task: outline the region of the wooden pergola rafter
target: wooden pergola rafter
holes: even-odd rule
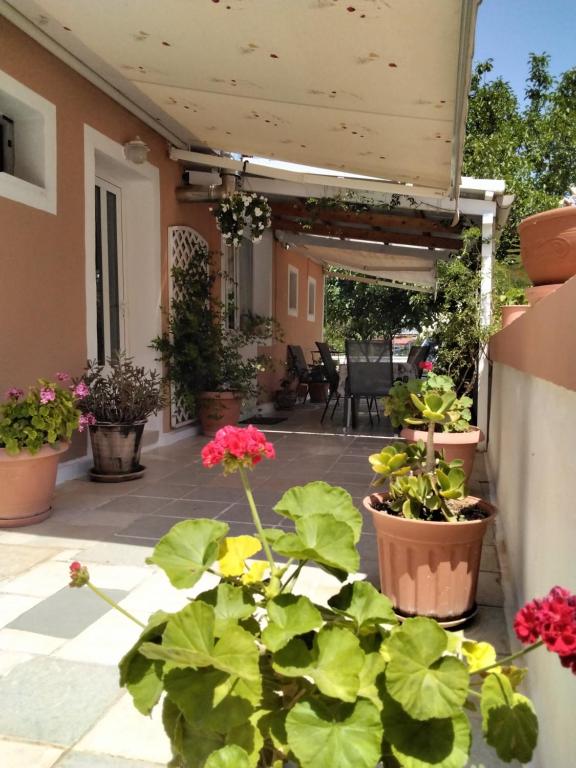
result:
[[[272,204],[274,228],[290,232],[312,234],[351,240],[362,240],[387,244],[407,245],[452,250],[460,250],[462,243],[461,226],[453,227],[443,221],[427,217],[420,211],[399,213],[364,210],[342,210],[336,207],[330,208],[310,207],[300,200],[291,202],[276,202]]]

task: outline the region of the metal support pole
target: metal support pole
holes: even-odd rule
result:
[[[494,231],[495,218],[493,213],[486,213],[482,215],[481,275],[480,298],[480,316],[482,328],[486,328],[490,325],[492,317],[492,282],[495,244]],[[478,413],[477,417],[478,425],[485,436],[485,440],[479,446],[482,451],[486,449],[486,438],[488,433],[489,411],[489,361],[482,347],[479,351],[478,380]]]

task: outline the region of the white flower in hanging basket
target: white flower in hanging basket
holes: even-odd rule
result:
[[[271,208],[266,198],[260,195],[237,192],[223,198],[219,205],[213,212],[216,218],[218,228],[222,235],[226,244],[236,246],[240,243],[242,237],[247,235],[252,242],[259,242],[262,238],[263,231],[271,225]]]

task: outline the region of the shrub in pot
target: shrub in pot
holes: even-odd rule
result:
[[[427,425],[427,420],[421,415],[424,405],[423,400],[430,396],[445,398],[447,405],[443,420],[435,423],[434,434],[434,444],[437,449],[443,451],[445,459],[449,462],[455,459],[462,459],[466,480],[471,476],[477,444],[483,436],[479,428],[470,424],[472,399],[465,395],[458,397],[452,377],[436,374],[429,370],[423,379],[410,379],[406,382],[396,381],[383,401],[384,412],[395,429],[403,428],[400,435],[408,441],[415,442],[427,439],[427,432],[416,427]]]
[[[176,589],[195,589],[184,608],[176,612],[156,611],[145,624],[121,607],[120,611],[141,626],[142,634],[120,663],[120,681],[133,697],[134,705],[145,716],[161,704],[164,726],[172,748],[171,768],[376,768],[465,768],[471,747],[470,711],[480,706],[484,739],[502,760],[530,761],[537,739],[537,720],[531,701],[517,690],[525,673],[511,664],[520,653],[498,660],[493,646],[448,633],[430,618],[412,618],[399,625],[389,599],[368,583],[349,578],[359,567],[357,548],[362,519],[347,491],[317,481],[284,493],[274,509],[292,529],[263,529],[248,478],[248,471],[263,458],[274,458],[274,449],[255,428],[226,427],[202,451],[205,466],[222,465],[225,473],[240,473],[257,535],[229,537],[229,527],[224,521],[201,519],[181,521],[158,542],[149,561],[162,568]],[[576,672],[576,598],[558,588],[534,610],[531,603],[518,614],[515,627],[528,652],[545,643],[559,654],[561,662]],[[328,603],[298,593],[298,579],[306,563],[313,563],[339,577]],[[71,566],[71,587],[87,586],[101,595],[86,567],[75,561]],[[546,602],[566,608],[561,620],[546,623]],[[567,623],[572,630],[572,648],[554,646]],[[263,549],[265,560],[248,560]],[[275,556],[290,559],[277,564]]]
[[[190,259],[184,266],[172,268],[174,295],[167,318],[167,331],[152,341],[152,345],[160,354],[160,358],[166,367],[166,377],[174,386],[173,397],[184,406],[191,416],[197,415],[204,433],[212,436],[221,425],[237,423],[243,400],[258,395],[257,373],[271,366],[268,355],[250,355],[245,353],[249,346],[282,337],[279,326],[273,319],[249,313],[242,317],[239,328],[232,328],[235,322],[235,308],[216,299],[216,282],[222,275],[212,268],[210,253],[204,245],[196,244]]]
[[[145,425],[150,415],[155,414],[165,405],[162,382],[159,373],[136,365],[124,352],[107,359],[107,366],[103,366],[94,361],[89,361],[82,381],[78,383],[77,388],[83,396],[79,403],[89,427],[94,464],[90,474],[92,480],[107,482],[114,482],[134,479],[142,476],[145,468],[140,465],[141,442]]]
[[[0,403],[0,527],[13,527],[33,524],[46,518],[50,513],[59,459],[68,448],[72,433],[78,428],[83,429],[84,423],[78,405],[77,389],[74,385],[63,387],[63,383],[70,381],[68,374],[57,373],[57,383],[46,379],[39,379],[36,386],[30,387],[27,394],[19,388],[8,389],[5,402]]]
[[[527,288],[512,286],[504,293],[499,296],[501,315],[502,328],[506,327],[519,317],[522,316],[529,307],[526,296]]]

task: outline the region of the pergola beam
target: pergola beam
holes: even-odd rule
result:
[[[452,239],[427,235],[403,234],[380,230],[350,227],[342,227],[335,225],[316,223],[309,225],[304,229],[301,223],[273,216],[273,228],[291,232],[313,234],[343,239],[364,240],[389,244],[411,245],[432,248],[439,248],[454,251],[460,249],[462,242],[458,239]]]
[[[332,250],[338,250],[359,251],[378,254],[384,256],[396,256],[407,257],[416,259],[445,260],[450,257],[450,250],[432,250],[428,248],[421,248],[410,246],[399,246],[376,243],[346,241],[335,238],[330,238],[306,234],[286,233],[278,229],[275,234],[278,240],[283,243],[291,246],[305,248],[322,248]]]
[[[292,202],[272,202],[272,208],[274,216],[287,217],[293,217],[326,223],[342,222],[362,224],[380,228],[400,231],[409,230],[430,234],[435,233],[454,236],[459,234],[461,228],[449,226],[441,222],[428,218],[421,212],[411,215],[365,211],[350,211],[340,210],[336,208],[308,207],[300,201]]]
[[[434,288],[420,285],[400,283],[395,281],[377,278],[364,277],[359,275],[333,273],[325,270],[324,274],[326,278],[351,281],[374,285],[378,285],[395,288],[402,290],[406,290],[427,293],[432,293]]]

